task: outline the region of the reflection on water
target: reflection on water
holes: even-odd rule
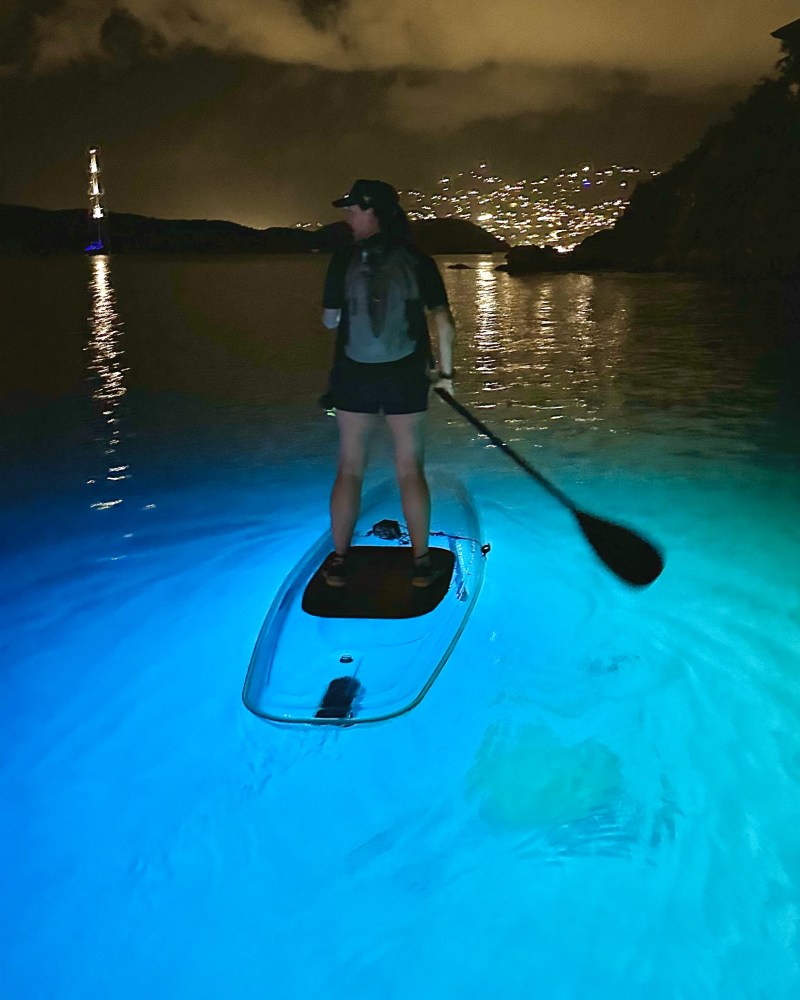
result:
[[[748,453],[774,431],[769,419],[778,386],[767,364],[776,351],[782,325],[775,314],[781,290],[770,287],[750,292],[746,310],[731,287],[688,277],[593,274],[545,274],[516,277],[495,270],[496,260],[478,258],[472,271],[451,279],[450,296],[460,329],[455,365],[463,374],[456,387],[466,405],[492,412],[492,423],[515,442],[544,432],[572,453],[609,445],[615,437],[657,438],[662,449],[668,439],[674,455],[695,453],[736,455]]]
[[[588,275],[543,275],[522,283],[496,271],[494,260],[479,260],[475,274],[474,335],[464,348],[475,354],[467,367],[481,378],[480,393],[503,393],[504,422],[530,430],[543,428],[566,418],[576,425],[594,425],[621,409],[623,400],[617,383],[622,351],[630,332],[628,289]],[[500,405],[500,401],[484,395],[477,407],[488,408]]]
[[[484,259],[477,262],[475,277],[475,310],[476,314],[475,333],[475,343],[480,346],[489,349],[496,346],[502,325],[499,307],[499,290],[492,259]]]
[[[120,453],[122,412],[121,403],[126,392],[125,377],[126,370],[120,360],[124,352],[120,342],[125,332],[117,311],[110,271],[110,258],[104,254],[90,257],[91,273],[89,288],[91,298],[90,335],[86,349],[89,354],[88,372],[93,398],[97,403],[100,434],[97,439],[103,446],[106,468],[88,483],[99,497],[90,507],[97,510],[106,510],[122,504],[124,499],[122,484],[130,478],[129,466]]]

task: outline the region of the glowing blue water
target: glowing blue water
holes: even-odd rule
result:
[[[294,561],[323,529],[336,430],[312,405],[323,385],[329,344],[316,323],[323,259],[191,262],[97,259],[5,265],[2,301],[11,303],[0,371],[6,406],[2,435],[2,700],[5,891],[1,911],[5,995],[23,998],[270,997],[661,998],[794,998],[799,991],[800,775],[799,414],[787,289],[737,289],[669,277],[561,276],[512,281],[483,259],[472,271],[445,271],[461,332],[461,398],[589,511],[628,522],[665,546],[668,567],[647,591],[629,591],[596,562],[568,515],[442,406],[431,413],[430,461],[460,474],[475,492],[492,548],[483,594],[457,650],[420,707],[390,724],[340,732],[286,732],[255,720],[240,704],[240,690],[252,645],[272,596]],[[387,467],[386,442],[377,444],[375,469]]]

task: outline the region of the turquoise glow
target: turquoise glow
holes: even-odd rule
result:
[[[5,991],[13,997],[80,998],[433,997],[672,1000],[677,997],[789,1000],[798,994],[800,643],[798,589],[800,480],[794,364],[780,339],[779,291],[733,289],[669,277],[562,276],[512,283],[483,260],[446,275],[462,336],[460,397],[587,510],[630,524],[664,546],[667,569],[651,588],[633,591],[610,575],[588,549],[569,515],[441,405],[432,409],[429,460],[469,484],[492,547],[481,597],[455,650],[421,705],[393,722],[340,731],[284,730],[256,720],[240,703],[243,676],[264,615],[291,566],[324,530],[335,443],[334,424],[314,408],[329,345],[312,339],[311,308],[296,291],[321,278],[322,260],[177,262],[84,260],[15,268],[14,289],[27,300],[30,342],[16,366],[0,372],[23,402],[2,425],[7,468],[0,491],[2,642],[3,942]],[[369,481],[383,479],[390,458],[381,439]]]

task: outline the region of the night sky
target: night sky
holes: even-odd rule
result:
[[[780,53],[770,31],[800,16],[799,0],[346,0],[0,0],[0,201],[57,208],[85,205],[85,147],[102,146],[108,209],[171,217],[223,218],[259,227],[335,219],[330,202],[358,176],[379,176],[401,187],[431,188],[437,178],[484,162],[508,179],[537,176],[585,162],[663,169],[690,150],[710,122],[723,115],[761,75],[771,73]]]

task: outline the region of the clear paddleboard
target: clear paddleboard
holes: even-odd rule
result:
[[[244,705],[257,716],[276,723],[349,726],[388,720],[409,711],[422,700],[451,654],[467,622],[481,588],[486,561],[478,513],[462,483],[447,475],[431,476],[432,510],[430,548],[439,576],[429,588],[412,587],[412,554],[395,485],[386,483],[365,495],[353,542],[345,587],[331,589],[322,578],[321,567],[331,548],[327,531],[304,555],[282,585],[264,621],[249,666],[243,692]]]

